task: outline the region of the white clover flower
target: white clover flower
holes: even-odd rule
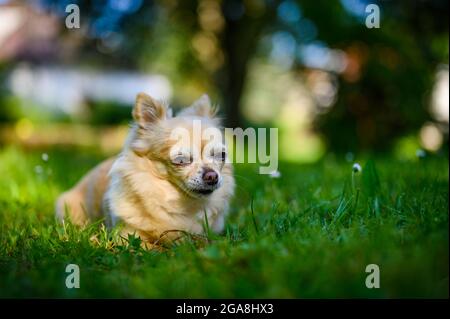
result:
[[[48,161],[49,157],[47,153],[43,153],[41,156],[42,160],[46,162]]]
[[[358,163],[354,163],[352,167],[352,171],[356,173],[360,172],[362,169],[360,164]]]
[[[275,170],[273,171],[268,175],[272,178],[280,178],[281,176],[281,172],[277,171],[279,170]]]

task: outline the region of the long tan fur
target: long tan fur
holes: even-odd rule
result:
[[[122,151],[118,156],[106,160],[94,168],[71,189],[60,196],[56,203],[56,215],[60,221],[67,217],[76,225],[83,225],[103,217],[109,227],[119,223],[123,224],[124,234],[133,233],[139,236],[146,242],[150,243],[161,240],[160,236],[167,231],[176,230],[198,233],[202,233],[205,213],[212,230],[219,232],[223,230],[225,217],[227,213],[229,201],[234,192],[234,181],[231,163],[224,162],[208,162],[203,158],[189,165],[173,165],[170,153],[175,143],[169,138],[170,132],[178,128],[183,128],[193,135],[194,131],[192,123],[199,120],[203,129],[218,128],[218,122],[215,116],[215,111],[207,96],[203,96],[190,107],[186,109],[176,117],[171,117],[171,110],[165,105],[142,93],[137,98],[133,113],[134,122]],[[218,173],[220,182],[210,195],[197,194],[193,189],[205,187],[200,175],[206,169],[213,170]],[[204,141],[191,147],[193,152],[202,152]],[[168,232],[164,239],[173,239],[179,235],[174,232]]]

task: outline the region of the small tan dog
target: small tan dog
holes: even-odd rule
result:
[[[107,226],[115,226],[120,220],[123,224],[123,235],[134,233],[146,243],[153,243],[160,240],[160,236],[165,232],[164,240],[178,238],[180,233],[166,231],[179,230],[194,233],[202,233],[205,213],[211,229],[216,232],[222,232],[229,201],[234,191],[234,181],[232,167],[228,161],[226,148],[213,107],[208,96],[204,95],[192,105],[182,111],[175,117],[167,106],[141,92],[137,97],[135,106],[132,113],[134,121],[122,151],[117,157],[106,160],[93,169],[74,187],[60,196],[56,203],[56,215],[59,220],[69,217],[74,224],[83,225],[100,218],[104,218]],[[188,138],[174,138],[174,132],[188,134]],[[212,140],[204,136],[207,131],[220,137]],[[200,123],[201,131],[197,129]]]

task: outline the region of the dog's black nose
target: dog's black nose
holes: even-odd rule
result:
[[[218,177],[219,177],[216,171],[211,169],[205,169],[202,176],[203,181],[207,184],[211,186],[213,186],[217,184],[218,182]]]

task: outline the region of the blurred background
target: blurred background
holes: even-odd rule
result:
[[[401,159],[411,159],[426,153],[446,154],[448,150],[449,92],[449,28],[447,0],[421,1],[307,0],[185,0],[145,1],[141,0],[65,1],[28,1],[0,0],[0,148],[13,144],[28,148],[43,148],[65,146],[96,147],[107,153],[118,152],[126,134],[136,93],[142,91],[170,102],[175,109],[186,106],[206,91],[220,106],[227,127],[279,127],[279,159],[292,162],[305,163],[320,160],[326,154],[340,154],[350,161],[359,153],[387,153]],[[76,3],[80,9],[80,29],[69,29],[65,27],[66,5]],[[366,28],[366,5],[376,3],[380,9],[380,28]]]

